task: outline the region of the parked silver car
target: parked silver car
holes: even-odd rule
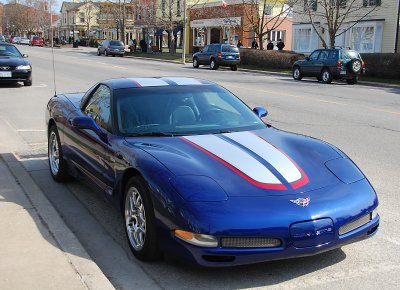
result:
[[[123,42],[118,40],[103,40],[101,44],[99,46],[97,51],[97,55],[99,56],[103,54],[106,56],[111,55],[113,56],[118,55],[121,57],[123,57],[125,53],[125,46]]]

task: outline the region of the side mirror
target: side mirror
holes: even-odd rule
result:
[[[308,56],[306,57],[305,58],[306,61],[310,61],[310,59]]]
[[[203,53],[203,49],[200,49],[200,53]]]
[[[70,119],[70,123],[74,128],[81,129],[86,129],[94,131],[99,137],[103,142],[108,143],[107,136],[100,128],[91,117],[76,117],[71,120]]]
[[[26,54],[21,55],[24,57],[22,58],[26,58],[30,57]]]
[[[262,107],[255,107],[253,110],[253,111],[259,118],[266,117],[268,113],[266,109]]]

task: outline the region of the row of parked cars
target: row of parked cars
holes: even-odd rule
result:
[[[365,64],[360,55],[357,51],[346,48],[333,48],[329,49],[318,49],[313,52],[303,60],[296,61],[293,66],[292,72],[294,80],[300,80],[304,77],[316,77],[318,81],[325,83],[331,83],[333,79],[340,79],[344,80],[349,84],[353,84],[357,83],[359,76],[366,72]],[[197,68],[201,65],[208,65],[213,70],[218,69],[219,65],[229,67],[235,72],[240,62],[240,55],[239,50],[236,46],[224,44],[211,44],[206,46],[198,52],[193,55],[193,67]]]
[[[25,37],[13,36],[7,37],[9,36],[0,35],[0,42],[6,42],[15,44],[28,45],[35,46],[39,46],[43,47],[44,45],[44,41],[42,37],[37,36],[33,36],[30,38]]]

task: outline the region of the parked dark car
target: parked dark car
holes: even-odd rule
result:
[[[338,48],[334,48],[330,49],[318,49],[311,53],[311,55],[303,60],[296,61],[293,66],[293,78],[296,80],[300,80],[304,77],[316,77],[318,81],[325,83],[331,83],[333,79],[342,79],[346,80],[348,84],[355,84],[358,80],[358,76],[365,72],[365,65],[360,55],[357,51],[348,49]]]
[[[122,57],[124,56],[125,52],[125,46],[123,42],[118,40],[103,40],[101,44],[99,46],[97,51],[97,55],[99,56],[103,54],[106,56],[111,55],[113,56],[118,55]]]
[[[44,42],[43,38],[39,37],[33,37],[31,43],[32,46],[39,46],[43,47],[44,43]]]
[[[12,44],[4,43],[0,43],[0,82],[23,82],[25,86],[32,86],[32,68],[28,60],[26,59],[27,55],[21,54],[19,50]]]
[[[201,65],[209,65],[212,70],[218,69],[219,66],[226,66],[231,68],[231,70],[236,71],[238,66],[240,62],[240,55],[239,50],[236,46],[232,45],[222,44],[211,44],[205,46],[201,51],[194,54],[193,57],[193,67],[197,68]]]

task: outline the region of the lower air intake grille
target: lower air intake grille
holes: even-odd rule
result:
[[[222,238],[221,240],[221,244],[223,248],[271,248],[278,247],[282,244],[280,239],[270,238],[264,238],[260,237],[262,238]]]
[[[342,235],[354,230],[364,225],[370,221],[371,219],[371,214],[369,213],[355,220],[340,227],[339,231],[339,235]]]

